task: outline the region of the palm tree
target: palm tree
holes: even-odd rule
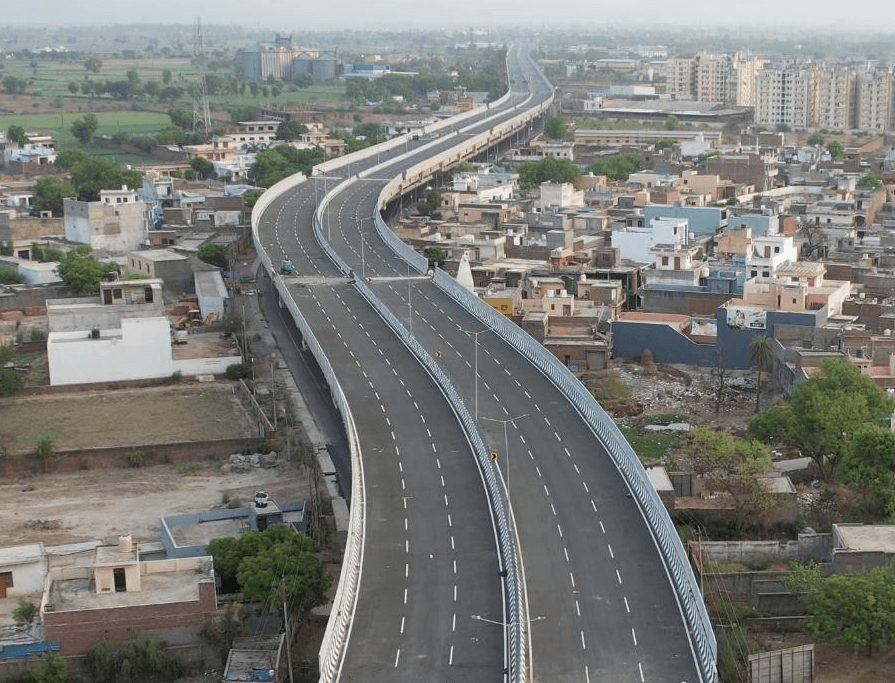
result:
[[[749,346],[750,356],[758,371],[757,381],[756,402],[756,415],[760,410],[760,398],[762,387],[762,370],[768,367],[774,355],[774,350],[773,343],[770,337],[762,336],[754,337]]]

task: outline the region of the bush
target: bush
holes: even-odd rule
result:
[[[227,263],[226,256],[227,246],[223,244],[213,243],[210,243],[200,246],[197,252],[197,256],[203,261],[212,265],[220,267],[226,267]]]
[[[141,467],[143,460],[143,456],[141,451],[137,449],[130,449],[125,454],[125,458],[127,462],[130,467]]]
[[[747,566],[752,571],[763,571],[768,569],[773,564],[773,557],[768,554],[762,554],[752,559]]]
[[[11,266],[5,265],[0,267],[0,284],[23,284],[25,281],[25,277],[15,268]]]
[[[16,622],[32,623],[37,613],[37,607],[29,601],[19,598],[17,607],[13,611],[12,615]]]
[[[227,378],[232,380],[243,379],[249,376],[249,367],[246,363],[230,364],[226,369],[225,374]]]

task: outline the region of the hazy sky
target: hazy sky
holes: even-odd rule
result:
[[[0,23],[6,25],[100,25],[137,23],[192,24],[197,16],[206,24],[241,24],[248,28],[265,28],[288,31],[373,28],[377,29],[483,27],[496,25],[540,27],[549,25],[581,28],[608,24],[634,26],[638,24],[688,26],[802,26],[820,29],[826,33],[838,28],[872,28],[882,32],[894,31],[895,8],[888,2],[877,0],[855,4],[829,0],[686,0],[679,2],[664,0],[641,0],[629,3],[594,0],[567,0],[555,3],[530,0],[453,0],[424,3],[412,0],[339,0],[331,3],[279,0],[182,0],[178,2],[151,3],[116,0],[37,0],[29,3],[6,0],[7,8]]]

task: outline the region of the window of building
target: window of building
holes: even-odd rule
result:
[[[662,265],[663,265],[667,266],[669,262],[669,257],[665,256],[663,256],[662,259]]]
[[[113,298],[117,299],[121,299],[122,297],[122,289],[118,288],[114,288],[116,289],[113,289]]]

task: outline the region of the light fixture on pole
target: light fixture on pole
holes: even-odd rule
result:
[[[478,339],[478,335],[487,332],[493,331],[491,327],[476,331],[467,330],[463,328],[457,328],[461,331],[469,335],[474,336],[475,342],[474,365],[474,414],[476,419],[478,419],[478,380],[479,376],[478,369],[478,348],[479,344]]]

